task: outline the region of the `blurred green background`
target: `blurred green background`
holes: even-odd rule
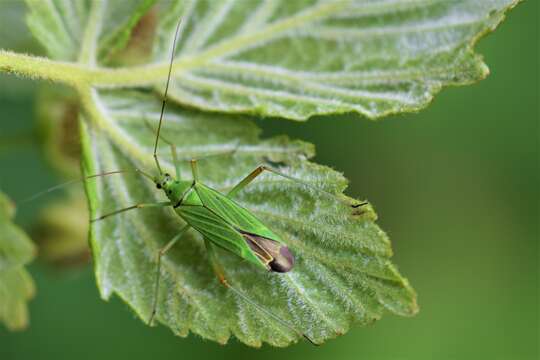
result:
[[[349,195],[368,199],[375,205],[380,217],[379,223],[391,236],[395,253],[394,260],[418,292],[421,311],[415,318],[401,318],[388,315],[372,326],[354,328],[347,334],[320,347],[313,347],[304,343],[284,349],[271,348],[251,349],[233,340],[225,347],[191,335],[185,339],[175,337],[164,327],[151,329],[138,320],[118,298],[107,304],[99,299],[91,268],[67,272],[56,271],[38,261],[30,267],[37,284],[37,297],[30,303],[31,325],[25,332],[10,333],[0,325],[0,359],[139,359],[207,357],[217,359],[236,359],[251,356],[260,359],[461,359],[539,359],[538,271],[539,207],[539,2],[532,0],[518,6],[494,33],[481,40],[477,48],[491,68],[491,75],[485,80],[472,86],[444,89],[429,107],[419,113],[391,117],[377,123],[351,116],[315,118],[303,124],[277,120],[259,122],[267,135],[283,133],[315,143],[318,151],[317,161],[343,172],[350,180]],[[36,82],[0,76],[0,187],[14,199],[19,200],[60,181],[46,165],[38,147],[27,141],[5,141],[31,132]],[[13,45],[9,35],[25,29],[16,10],[12,22],[0,24],[0,47]],[[44,199],[20,208],[16,219],[20,225],[29,226],[44,203]],[[27,43],[19,41],[13,48],[24,49]]]

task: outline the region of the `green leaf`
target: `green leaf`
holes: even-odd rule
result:
[[[159,39],[156,49],[156,60],[165,61],[168,56],[176,19],[183,17],[182,34],[176,57],[179,68],[185,62],[185,70],[177,72],[170,95],[178,102],[203,109],[230,112],[244,112],[302,120],[313,115],[354,112],[373,119],[393,113],[416,111],[426,106],[443,86],[468,84],[484,78],[489,70],[472,48],[477,39],[500,24],[506,10],[516,4],[517,0],[439,0],[319,1],[315,0],[223,1],[216,2],[200,1],[188,2],[177,0],[164,10],[158,31]]]
[[[303,120],[315,115],[354,112],[372,119],[395,113],[416,111],[426,106],[443,86],[468,84],[483,79],[489,72],[481,57],[473,51],[473,46],[481,36],[495,29],[509,9],[517,4],[519,0],[387,0],[368,1],[268,0],[263,1],[233,0],[209,1],[162,0],[157,2],[156,38],[152,63],[101,76],[90,76],[83,81],[99,81],[118,87],[133,85],[155,86],[161,92],[175,26],[179,17],[183,19],[182,34],[175,58],[175,70],[170,95],[176,102],[205,110],[236,113],[246,113]],[[47,49],[50,57],[63,60],[94,59],[89,65],[107,64],[111,56],[126,46],[128,34],[154,1],[95,1],[27,0],[30,10],[27,22],[34,34]],[[65,81],[72,81],[73,74],[65,73]],[[83,39],[93,46],[83,47]]]
[[[200,158],[200,175],[203,182],[221,191],[229,189],[260,164],[269,163],[286,173],[337,196],[340,200],[306,186],[270,174],[261,175],[236,199],[283,238],[297,259],[293,272],[280,274],[261,271],[229,253],[219,252],[229,281],[263,307],[286,320],[318,342],[345,333],[353,323],[368,324],[379,318],[385,310],[402,315],[413,315],[417,310],[415,293],[390,260],[392,253],[387,235],[374,223],[376,216],[371,207],[353,208],[357,201],[342,195],[347,183],[342,175],[328,168],[308,161],[313,155],[313,145],[283,137],[260,140],[259,130],[249,119],[168,107],[162,135],[176,143],[180,158]],[[190,231],[164,258],[157,319],[183,337],[190,331],[224,344],[232,334],[247,345],[258,346],[263,342],[283,347],[297,340],[297,335],[252,307],[220,285],[210,267],[200,234]],[[171,210],[153,208],[128,212],[91,225],[91,241],[98,285],[105,300],[115,293],[127,302],[141,319],[147,321],[151,311],[155,278],[157,251],[180,230],[183,221]],[[92,91],[86,103],[87,108],[83,142],[84,169],[87,174],[137,167],[149,171],[154,168],[152,155],[153,131],[143,124],[147,121],[156,129],[160,106],[159,98],[138,92]],[[134,173],[129,173],[87,182],[91,216],[95,218],[105,213],[141,202],[163,201],[164,195],[156,189],[154,184]],[[162,142],[159,151],[165,170],[174,173],[169,147]],[[182,161],[182,173],[185,178],[190,178],[189,163]]]
[[[23,231],[11,221],[14,214],[14,206],[4,194],[0,192],[0,321],[4,323],[10,330],[19,330],[25,328],[28,322],[28,312],[26,302],[33,297],[35,291],[32,279],[23,266],[33,259],[35,253],[35,249],[31,241]]]

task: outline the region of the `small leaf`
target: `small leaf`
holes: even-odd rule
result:
[[[0,271],[0,321],[4,322],[8,329],[14,331],[23,330],[28,326],[29,318],[27,305],[27,301],[33,297],[35,293],[35,288],[34,283],[29,273],[22,267],[16,267],[6,270]]]
[[[34,256],[34,247],[31,241],[21,229],[12,223],[12,219],[14,215],[15,207],[7,197],[7,196],[0,192],[0,264],[0,271],[1,271],[24,265],[29,262]]]
[[[261,175],[236,199],[283,238],[297,259],[293,272],[282,274],[260,271],[232,254],[219,252],[230,282],[247,294],[258,304],[291,323],[318,342],[345,333],[353,323],[367,324],[379,318],[385,310],[402,315],[413,315],[417,310],[415,293],[390,261],[392,253],[387,235],[374,223],[375,214],[369,205],[361,211],[351,206],[360,203],[341,194],[347,183],[340,173],[308,161],[313,155],[313,146],[281,136],[261,141],[258,128],[248,119],[214,114],[206,114],[178,108],[167,108],[162,136],[175,142],[181,159],[200,158],[200,178],[206,184],[222,191],[229,189],[260,164],[269,163],[290,175],[335,195],[341,200],[303,185],[269,174]],[[200,235],[191,230],[164,258],[157,319],[179,335],[186,336],[190,330],[206,338],[223,343],[232,335],[249,345],[258,346],[264,341],[281,347],[297,340],[297,335],[253,308],[238,297],[222,288],[211,269]],[[93,223],[91,237],[98,284],[104,299],[116,293],[129,304],[142,320],[148,321],[152,305],[157,253],[181,228],[182,220],[170,209],[137,210]],[[161,103],[155,97],[134,92],[92,92],[85,116],[92,116],[85,123],[83,150],[85,173],[90,174],[119,169],[153,169],[152,148],[154,137],[152,129],[141,125],[148,121],[155,129]],[[163,201],[164,197],[148,179],[129,173],[86,183],[92,217],[141,202]],[[166,170],[174,174],[169,148],[162,142],[159,152]],[[186,179],[190,176],[188,161],[182,161],[182,172]]]
[[[28,237],[20,228],[13,224],[11,220],[14,214],[14,206],[4,194],[0,192],[0,320],[11,330],[20,330],[27,326],[28,320],[27,301],[33,297],[35,291],[33,281],[24,266],[33,259],[35,252],[34,246]]]

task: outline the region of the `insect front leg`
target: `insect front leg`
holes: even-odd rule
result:
[[[200,159],[193,158],[189,159],[189,160],[192,172],[192,176],[194,181],[198,181],[199,177],[198,166],[198,162]],[[233,150],[225,152],[219,154],[215,154],[209,155],[202,157],[202,159],[207,159],[212,157],[221,156],[230,156],[234,154],[237,150],[236,146]],[[179,167],[178,162],[178,158],[177,160],[176,155],[174,155],[173,158],[175,163],[175,167],[178,169]],[[173,150],[176,154],[176,150],[173,144],[172,146],[174,150]]]
[[[298,330],[291,324],[256,303],[241,291],[232,286],[225,276],[225,272],[218,259],[218,257],[215,251],[215,246],[206,238],[204,238],[206,248],[209,256],[209,260],[213,270],[221,284],[233,292],[256,309],[271,318],[298,335],[304,338],[314,345],[318,345],[310,337]]]
[[[137,209],[149,207],[165,207],[170,206],[173,204],[169,201],[165,201],[167,202],[147,203],[141,203],[137,204],[121,209],[105,214],[97,218],[91,220],[91,222],[95,222],[101,220],[102,220],[108,217],[113,216],[126,211]]]
[[[187,231],[190,227],[189,225],[185,225],[176,236],[173,237],[165,246],[158,250],[157,259],[157,267],[155,287],[151,315],[148,322],[149,325],[152,326],[153,320],[156,314],[157,310],[158,299],[159,291],[159,287],[161,275],[161,260],[165,253],[173,247],[176,243]]]
[[[201,156],[197,156],[196,159],[197,161],[206,160],[218,157],[222,157],[233,156],[238,150],[240,146],[238,142],[237,142],[233,148],[229,150],[226,150],[214,153]],[[188,158],[179,159],[182,161],[190,161],[194,158],[192,157]]]

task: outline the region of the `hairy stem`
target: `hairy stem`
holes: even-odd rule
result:
[[[72,62],[55,61],[47,58],[28,55],[4,50],[0,50],[0,72],[12,73],[20,76],[66,84],[77,88],[81,86],[106,87],[135,86],[149,85],[156,82],[156,78],[165,78],[167,74],[167,68],[168,64],[164,63],[147,66],[141,66],[117,69],[94,67]],[[177,61],[173,67],[177,70],[194,66],[194,61]]]
[[[39,57],[2,50],[0,50],[0,71],[14,74],[35,79],[40,79],[67,84],[76,87],[78,84],[89,83],[92,78],[90,73],[86,67],[81,66],[75,63],[56,61],[41,57]]]

